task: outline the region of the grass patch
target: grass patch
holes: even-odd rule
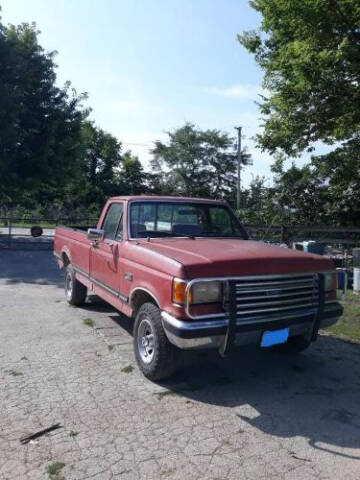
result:
[[[354,340],[360,342],[360,295],[355,295],[352,291],[348,291],[346,300],[341,302],[344,308],[344,312],[343,315],[337,324],[325,330],[330,333],[344,339],[350,340]]]
[[[129,365],[121,369],[122,372],[127,373],[131,373],[134,369],[135,368],[131,365]]]
[[[60,471],[64,468],[65,464],[66,463],[56,461],[52,463],[47,466],[46,471],[54,480],[59,480],[64,477],[59,477]]]
[[[41,226],[41,228],[48,228],[52,229],[57,227],[56,223],[52,222],[43,222],[45,221],[33,222],[22,221],[16,222],[16,221],[11,223],[12,228],[30,228],[34,226]]]
[[[73,438],[77,436],[79,433],[80,432],[74,431],[72,430],[69,434],[69,436]]]
[[[12,369],[8,370],[7,370],[4,372],[10,375],[14,376],[14,377],[23,375],[23,373],[19,371]]]
[[[94,321],[90,318],[87,318],[83,319],[84,326],[85,325],[89,327],[94,327]]]

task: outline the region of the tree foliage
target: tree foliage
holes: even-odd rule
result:
[[[259,147],[272,153],[281,152],[290,157],[299,156],[303,151],[313,151],[318,141],[332,146],[333,150],[324,155],[313,156],[308,166],[299,168],[294,165],[286,172],[283,161],[277,161],[273,168],[275,175],[275,197],[283,213],[290,212],[287,221],[309,223],[330,223],[340,225],[357,224],[360,211],[359,191],[360,181],[360,80],[360,4],[358,0],[251,0],[250,5],[263,16],[259,30],[241,33],[238,38],[240,42],[254,57],[264,72],[265,93],[261,98],[259,104],[264,123],[264,130],[257,137]]]
[[[216,130],[199,130],[192,124],[188,123],[172,132],[168,132],[168,144],[159,141],[155,142],[155,147],[152,151],[153,156],[152,165],[154,173],[161,175],[161,190],[165,193],[171,190],[172,194],[221,198],[233,198],[236,181],[236,154],[233,149],[234,139],[227,134]]]
[[[281,222],[282,218],[281,214],[279,215],[277,204],[275,197],[275,189],[269,186],[268,182],[264,176],[254,176],[248,187],[242,190],[241,200],[242,208],[240,214],[242,222],[249,224],[267,225],[275,221]]]
[[[38,43],[36,26],[27,24],[5,27],[0,24],[0,174],[2,180],[0,184],[0,194],[3,202],[24,196],[31,197],[35,193],[40,201],[42,196],[46,198],[66,185],[69,177],[75,174],[81,147],[81,124],[88,111],[81,109],[81,103],[85,96],[79,95],[67,84],[62,88],[55,86],[54,53],[46,53]]]
[[[301,153],[304,149],[312,149],[315,141],[321,141],[330,144],[359,138],[360,122],[360,109],[354,107],[360,104],[360,7],[359,0],[251,0],[250,5],[262,15],[262,22],[259,31],[245,32],[238,37],[240,42],[249,52],[253,53],[257,62],[264,71],[264,86],[268,93],[260,100],[260,107],[265,123],[264,132],[258,136],[259,143],[263,149],[273,152],[280,149],[289,155]]]
[[[118,190],[122,194],[138,195],[146,192],[149,188],[146,186],[147,180],[147,175],[144,171],[143,167],[137,156],[132,155],[131,151],[126,151],[122,157],[122,162],[121,167],[117,174],[117,178]]]
[[[108,196],[119,194],[119,186],[123,193],[129,193],[133,187],[120,179],[118,173],[122,163],[121,144],[114,136],[106,132],[87,119],[90,110],[84,108],[82,103],[87,98],[86,94],[78,95],[68,82],[61,88],[57,86],[54,60],[55,52],[48,53],[38,44],[38,33],[35,24],[22,24],[18,26],[5,26],[0,23],[0,206],[34,209],[41,205],[42,213],[53,216],[73,214],[80,211],[86,216],[86,211],[97,212]],[[130,152],[124,155],[128,159]]]

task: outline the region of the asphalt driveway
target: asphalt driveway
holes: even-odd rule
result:
[[[266,351],[242,349],[223,361],[214,353],[187,354],[183,357],[181,370],[171,381],[158,384],[149,382],[137,370],[132,349],[131,322],[93,296],[84,308],[72,308],[64,300],[61,276],[50,252],[4,251],[0,255],[0,480],[75,479],[227,479],[356,479],[360,477],[360,347],[324,335],[306,352],[296,358],[289,358]],[[59,428],[22,445],[20,438],[59,423]]]

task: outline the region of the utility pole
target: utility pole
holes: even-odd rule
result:
[[[237,131],[238,135],[237,150],[237,203],[236,203],[238,212],[240,209],[240,198],[241,178],[241,166],[242,162],[241,143],[241,137],[242,127],[240,126],[238,127],[234,127]]]

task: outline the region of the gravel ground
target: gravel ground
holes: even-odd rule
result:
[[[223,361],[214,353],[186,354],[179,372],[171,381],[156,384],[149,382],[137,370],[132,349],[131,322],[93,296],[84,308],[71,308],[64,300],[61,277],[50,252],[0,251],[0,480],[75,479],[204,479],[255,479],[355,479],[360,479],[360,347],[324,335],[305,353],[295,359],[256,349],[242,349]],[[20,438],[58,423],[61,427],[26,444],[21,444]]]

